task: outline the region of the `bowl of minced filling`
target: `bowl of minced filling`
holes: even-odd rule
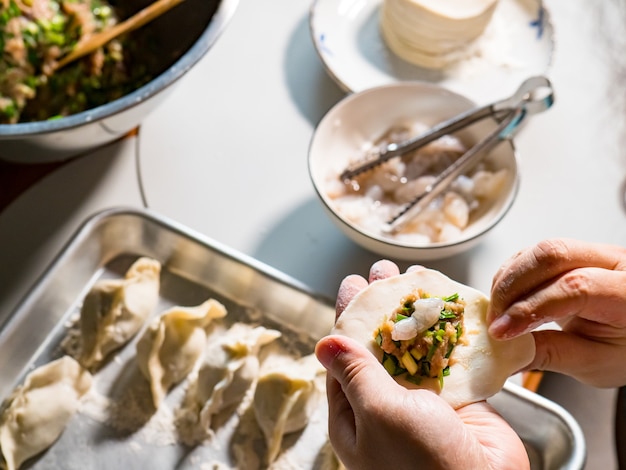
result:
[[[238,0],[187,0],[147,25],[114,39],[87,56],[61,67],[55,65],[78,45],[96,34],[112,27],[150,4],[149,0],[0,0],[0,49],[2,53],[0,64],[0,158],[26,163],[62,160],[79,154],[121,137],[136,127],[164,98],[172,87],[213,45],[233,14]]]
[[[415,261],[446,258],[468,250],[484,239],[485,235],[505,217],[516,197],[519,183],[516,151],[511,140],[504,140],[446,187],[444,191],[397,231],[386,230],[388,223],[408,205],[426,191],[436,178],[470,149],[495,129],[496,120],[484,120],[451,134],[445,135],[423,147],[393,158],[348,179],[342,179],[343,171],[394,143],[398,144],[415,138],[435,126],[476,106],[471,100],[437,85],[419,82],[399,82],[394,84],[377,87],[349,95],[334,106],[320,121],[311,139],[308,158],[310,178],[323,207],[331,219],[344,234],[362,247],[385,257]]]
[[[453,353],[456,346],[464,343],[464,333],[463,318],[465,303],[456,293],[444,298],[432,297],[420,290],[402,299],[399,306],[374,332],[374,339],[383,352],[382,363],[386,370],[393,376],[403,375],[406,380],[419,386],[423,379],[437,379],[443,389],[444,378],[450,374],[450,368],[454,360]]]

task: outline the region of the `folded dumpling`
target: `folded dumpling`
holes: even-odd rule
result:
[[[267,448],[267,464],[271,464],[279,454],[283,437],[286,434],[304,429],[308,423],[311,416],[317,406],[320,394],[320,390],[316,378],[325,371],[314,355],[310,355],[297,359],[286,356],[274,362],[260,376],[256,386],[253,403],[254,412],[257,422],[263,433]]]
[[[189,374],[204,351],[206,346],[208,329],[213,319],[222,318],[227,314],[226,308],[215,299],[210,299],[196,307],[187,307],[177,306],[170,309],[154,320],[137,343],[137,363],[144,376],[150,381],[153,403],[157,408],[171,387],[180,382]]]
[[[161,267],[160,263],[153,259],[142,257],[137,260],[126,273],[124,279],[102,280],[96,283],[86,296],[83,303],[80,314],[80,325],[82,344],[80,361],[83,366],[90,368],[98,365],[110,353],[126,344],[140,329],[157,304],[159,296],[160,275]]]
[[[249,388],[256,380],[259,374],[259,363],[258,354],[261,347],[268,344],[281,336],[281,332],[260,326],[255,327],[242,323],[235,323],[221,336],[213,343],[208,346],[194,386],[190,388],[195,404],[200,410],[200,423],[204,429],[209,429],[212,417],[224,409],[241,401]]]
[[[17,388],[9,399],[8,405],[0,419],[0,445],[8,470],[15,470],[26,460],[48,448],[62,433],[71,417],[77,411],[81,397],[90,390],[92,379],[92,375],[70,356],[66,356],[37,368],[27,375],[23,385]]]

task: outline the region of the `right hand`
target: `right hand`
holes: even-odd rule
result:
[[[507,339],[532,331],[536,345],[536,355],[528,370],[545,370],[567,374],[586,384],[601,387],[614,387],[626,385],[626,272],[626,248],[616,246],[565,239],[544,240],[533,247],[521,251],[502,266],[493,279],[490,307],[487,318],[491,335],[496,339]],[[556,322],[563,330],[533,330],[548,322]]]

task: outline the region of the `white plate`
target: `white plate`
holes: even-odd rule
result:
[[[379,32],[379,11],[383,0],[314,0],[310,13],[310,29],[315,47],[329,74],[345,91],[354,92],[399,81],[423,81],[440,85],[465,96],[481,104],[509,96],[528,76],[545,74],[550,66],[553,50],[553,30],[548,13],[540,0],[501,0],[489,25],[479,40],[472,45],[472,52],[467,59],[440,71],[430,70],[413,65],[401,59],[388,49]]]

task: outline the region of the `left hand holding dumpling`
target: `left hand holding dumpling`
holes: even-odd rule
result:
[[[435,393],[427,390],[408,390],[394,380],[367,349],[354,340],[343,336],[332,335],[319,340],[316,349],[317,357],[327,369],[327,393],[329,405],[329,436],[337,455],[347,468],[361,469],[396,468],[475,468],[520,469],[529,468],[529,460],[521,440],[505,421],[484,401],[471,404],[455,410]],[[367,286],[368,281],[359,276],[352,275],[343,280],[338,293],[337,312],[338,317],[354,295]],[[369,278],[370,282],[399,274],[398,266],[388,261],[380,261],[372,266]]]

